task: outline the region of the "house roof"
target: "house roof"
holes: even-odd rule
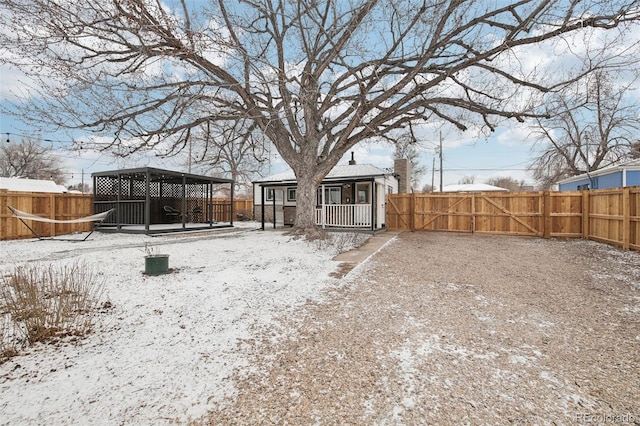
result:
[[[0,177],[0,189],[4,189],[9,191],[26,192],[62,193],[67,192],[63,186],[57,185],[54,181],[48,180],[27,179],[21,178],[12,178]]]
[[[393,172],[387,169],[380,168],[369,164],[357,164],[355,165],[337,165],[328,173],[324,180],[339,180],[347,178],[361,178],[383,176],[393,176]],[[296,180],[295,175],[292,170],[289,170],[284,172],[276,174],[254,181],[254,183],[276,183],[295,182]]]
[[[626,170],[640,170],[640,159],[632,160],[613,165],[607,166],[588,173],[589,174],[585,173],[560,180],[556,183],[560,184],[569,183],[579,181],[586,179],[590,177],[604,175],[615,172]]]
[[[456,184],[444,186],[442,192],[475,192],[498,191],[508,191],[508,189],[503,188],[487,184],[481,183],[475,183],[473,184]],[[439,192],[438,190],[433,192]]]

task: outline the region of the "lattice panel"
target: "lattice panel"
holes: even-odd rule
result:
[[[157,198],[161,196],[160,190],[161,186],[161,182],[150,182],[149,190],[151,199],[152,198]]]
[[[132,179],[128,182],[127,186],[129,190],[129,199],[145,200],[146,194],[145,181]],[[125,186],[124,180],[122,185]]]
[[[182,185],[180,184],[169,183],[163,182],[162,185],[162,196],[165,198],[182,198]]]
[[[117,189],[118,182],[117,178],[107,177],[97,177],[95,181],[95,201],[104,201],[113,200],[117,199],[117,195],[118,187]]]

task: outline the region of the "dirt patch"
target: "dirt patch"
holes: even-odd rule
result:
[[[403,233],[344,279],[346,284],[333,292],[329,303],[304,305],[297,316],[282,320],[282,330],[262,330],[263,339],[243,341],[243,349],[253,356],[252,368],[239,370],[233,375],[240,392],[210,415],[211,423],[270,424],[390,424],[559,424],[621,422],[640,423],[640,255],[587,241],[564,241],[458,234],[424,233]]]

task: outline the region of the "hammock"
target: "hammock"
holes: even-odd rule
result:
[[[108,210],[108,211],[84,217],[66,220],[57,220],[43,217],[16,209],[10,206],[7,206],[13,215],[13,216],[17,218],[40,240],[49,239],[53,238],[44,238],[39,235],[28,225],[23,220],[30,220],[48,223],[54,223],[66,224],[90,222],[101,222],[105,220],[109,214],[111,214],[115,209]],[[82,241],[86,240],[93,232],[92,230]],[[70,240],[74,242],[79,240]]]

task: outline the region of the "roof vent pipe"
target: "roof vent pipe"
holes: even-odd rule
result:
[[[356,162],[354,158],[354,152],[351,152],[351,159],[348,164],[351,165],[356,165]]]

